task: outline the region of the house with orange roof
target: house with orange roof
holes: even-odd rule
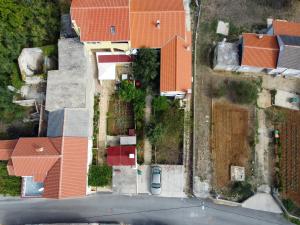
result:
[[[41,137],[36,138],[19,138],[18,140],[0,141],[0,160],[8,160],[7,169],[9,175],[22,177],[22,189],[21,193],[22,197],[35,197],[54,198],[58,199],[63,198],[78,197],[85,196],[87,184],[86,178],[87,170],[87,160],[88,138],[73,137],[59,137],[55,138]]]
[[[97,52],[109,52],[113,55],[116,54],[121,55],[120,51],[127,55],[133,54],[138,49],[143,47],[157,49],[161,50],[160,87],[161,95],[170,96],[182,96],[186,93],[191,91],[192,81],[192,70],[191,65],[192,61],[191,52],[191,34],[186,25],[186,17],[183,0],[171,0],[167,1],[155,0],[143,1],[145,0],[120,0],[110,1],[100,0],[96,1],[92,0],[73,0],[71,7],[71,20],[75,30],[86,47]],[[112,78],[115,76],[103,75],[99,74],[99,77]],[[102,68],[98,67],[99,73]]]
[[[246,33],[242,35],[242,51],[241,66],[238,71],[243,72],[261,72],[265,70],[270,73],[277,68],[277,62],[279,51],[279,47],[276,36],[259,34]]]
[[[300,77],[300,23],[290,22],[283,20],[273,20],[269,25],[267,33],[256,34],[252,33],[248,33],[242,34],[240,43],[231,43],[221,42],[217,45],[215,50],[214,69],[219,70],[225,70],[243,72],[252,72],[256,73],[263,72],[272,75],[282,75],[287,76]],[[240,48],[226,48],[223,46],[228,46],[230,45],[239,45]],[[238,66],[236,62],[236,53],[238,53],[240,62]]]

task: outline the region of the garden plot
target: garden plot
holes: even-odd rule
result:
[[[230,165],[237,166],[246,167],[246,172],[247,172],[249,157],[250,159],[250,148],[248,142],[248,138],[249,128],[248,124],[249,118],[249,112],[247,109],[239,107],[239,106],[227,103],[214,103],[213,106],[212,120],[213,118],[212,127],[212,157],[214,174],[213,179],[213,184],[215,188],[219,189],[226,187],[230,184]]]
[[[131,129],[135,127],[134,124],[134,118],[133,114],[132,105],[121,100],[116,96],[113,96],[110,100],[109,105],[109,109],[107,117],[107,131],[108,135],[114,136],[117,135],[127,135],[128,133],[128,129]]]
[[[282,192],[285,198],[289,198],[291,199],[300,205],[300,150],[300,112],[291,110],[284,110],[285,116],[285,121],[280,124],[274,127],[279,130],[280,134],[280,144],[276,146],[277,151],[280,161],[280,173]]]

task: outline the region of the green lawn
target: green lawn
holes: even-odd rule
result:
[[[7,166],[7,163],[2,161],[0,161],[0,195],[5,195],[16,196],[20,195],[21,187],[21,179],[20,177],[10,176],[8,174],[6,164]]]

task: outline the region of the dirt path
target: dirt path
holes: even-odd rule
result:
[[[114,81],[102,81],[102,84],[100,88],[100,94],[99,109],[100,113],[99,118],[99,123],[98,144],[98,149],[99,154],[98,155],[98,159],[99,163],[103,163],[103,161],[105,153],[106,144],[107,126],[107,114],[109,107],[109,101],[111,96],[114,92]]]
[[[152,146],[148,138],[145,135],[144,142],[144,164],[149,165],[151,164],[152,158]],[[152,105],[151,107],[152,101],[152,96],[150,95],[149,94],[146,98],[145,116],[145,123],[147,124],[150,120],[151,115],[151,111]]]

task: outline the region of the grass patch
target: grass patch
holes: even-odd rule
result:
[[[100,114],[99,109],[99,103],[100,99],[99,95],[95,95],[94,98],[94,109],[93,126],[93,147],[97,148],[98,146],[98,142],[99,126],[99,118]]]
[[[111,185],[112,179],[112,167],[111,167],[107,165],[91,165],[89,170],[88,179],[88,185],[92,186],[101,187],[108,186],[106,185]]]
[[[20,177],[10,176],[8,174],[6,165],[8,164],[5,162],[0,161],[0,194],[2,195],[19,196],[21,191],[21,179]]]
[[[166,109],[165,103],[160,105],[157,109],[157,106],[153,105],[153,110],[154,114],[152,115],[151,122],[147,125],[146,129],[146,133],[151,143],[155,149],[155,154],[156,158],[155,163],[166,164],[181,164],[182,162],[183,139],[184,125],[184,111],[181,109],[179,109],[179,102],[175,100],[175,101],[168,100],[168,106]],[[153,103],[157,102],[154,98]]]

